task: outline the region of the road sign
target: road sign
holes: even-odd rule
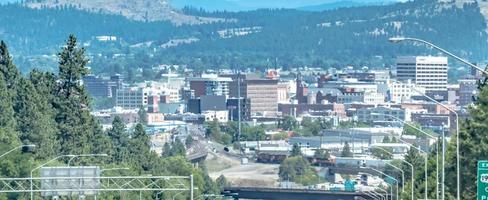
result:
[[[99,166],[83,166],[81,167],[45,167],[41,168],[41,177],[46,178],[56,178],[54,179],[47,179],[41,181],[41,190],[49,191],[40,193],[43,196],[70,196],[74,194],[89,196],[98,194],[97,189],[101,188],[100,187],[100,174],[101,172]],[[62,190],[58,192],[48,192],[51,190]],[[78,190],[78,192],[72,192]]]
[[[477,199],[480,200],[488,200],[488,161],[478,161],[477,174]]]

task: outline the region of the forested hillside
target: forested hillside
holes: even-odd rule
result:
[[[73,161],[71,165],[96,165],[102,168],[125,167],[131,169],[121,173],[127,175],[173,175],[184,176],[195,175],[195,185],[198,189],[197,194],[207,193],[214,194],[219,191],[205,171],[200,168],[195,168],[186,160],[184,151],[176,154],[164,155],[162,158],[150,151],[150,139],[146,132],[143,124],[138,124],[133,131],[128,131],[120,118],[116,118],[113,122],[113,126],[110,130],[104,131],[99,123],[90,113],[90,99],[84,87],[80,84],[82,76],[87,73],[87,66],[88,60],[85,55],[85,50],[79,47],[75,36],[70,36],[67,42],[58,55],[59,62],[57,75],[49,72],[32,71],[26,76],[22,76],[12,61],[6,44],[1,40],[0,48],[0,152],[5,152],[22,144],[35,144],[37,149],[35,154],[22,154],[16,151],[0,160],[0,177],[29,177],[30,170],[57,156],[64,155],[97,154],[107,154],[109,156],[95,159],[87,158],[79,158]],[[120,199],[120,193],[102,193],[99,199]],[[22,194],[16,194],[8,197],[4,194],[0,194],[0,199],[28,199]],[[154,197],[155,193],[145,192],[142,199],[150,199]],[[139,195],[128,193],[126,199],[135,199]],[[59,159],[57,163],[51,163],[63,166],[67,160]],[[171,196],[170,192],[165,192],[165,199]],[[121,172],[113,173],[118,176]]]
[[[121,16],[81,11],[73,7],[44,8],[34,10],[17,5],[8,5],[0,6],[0,38],[9,42],[16,61],[23,72],[35,67],[48,68],[56,61],[53,55],[65,35],[72,33],[79,35],[82,44],[89,47],[88,53],[92,60],[93,71],[109,73],[113,72],[126,73],[137,68],[148,68],[161,64],[186,64],[195,69],[222,68],[266,68],[276,64],[285,67],[307,66],[322,67],[340,67],[348,65],[379,67],[390,64],[397,55],[414,54],[438,54],[426,48],[408,44],[394,45],[387,42],[387,38],[399,35],[422,38],[433,42],[471,60],[478,62],[486,60],[487,44],[486,24],[477,4],[466,4],[462,7],[458,7],[451,3],[440,3],[434,0],[418,0],[416,1],[385,6],[372,6],[353,8],[345,8],[321,12],[313,12],[284,9],[268,9],[245,12],[210,12],[189,8],[182,10],[186,15],[227,19],[226,22],[198,25],[188,25],[176,26],[168,22],[143,22],[129,20]],[[101,42],[94,38],[101,35],[116,36],[117,41]]]

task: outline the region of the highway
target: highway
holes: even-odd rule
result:
[[[276,200],[284,200],[282,199],[291,200],[353,200],[357,200],[362,199],[371,200],[373,199],[364,193],[360,192],[329,191],[319,190],[296,189],[276,188],[268,188],[246,187],[228,187],[224,189],[224,195],[228,196],[232,196],[236,199],[253,199]]]

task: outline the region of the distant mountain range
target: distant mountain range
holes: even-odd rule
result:
[[[99,13],[100,12],[108,14],[114,14],[121,15],[133,20],[142,21],[170,21],[176,24],[197,24],[219,22],[221,19],[197,17],[186,15],[173,9],[167,0],[25,0],[25,5],[31,8],[39,8],[43,7],[48,8],[57,8],[65,6],[72,6],[78,9]]]
[[[359,66],[388,67],[397,55],[418,55],[435,54],[439,52],[418,45],[404,44],[393,45],[388,42],[388,38],[399,35],[422,38],[437,44],[475,62],[481,62],[488,59],[488,36],[486,30],[486,23],[479,4],[475,2],[466,4],[428,0],[419,0],[382,6],[366,6],[332,9],[321,12],[312,12],[294,9],[265,9],[236,12],[211,12],[190,8],[175,10],[164,0],[45,0],[41,2],[26,2],[28,7],[20,5],[0,5],[0,39],[7,42],[16,61],[22,69],[35,68],[49,69],[56,65],[56,53],[66,37],[72,33],[78,36],[80,42],[86,47],[92,61],[91,65],[95,71],[123,73],[134,68],[156,66],[163,64],[185,64],[195,69],[236,68],[265,68],[274,64],[288,68],[300,66],[325,67]],[[115,38],[107,41],[102,38]]]
[[[342,8],[358,7],[365,6],[387,5],[395,3],[397,3],[400,1],[393,1],[395,0],[389,1],[360,1],[346,0],[343,0],[339,1],[317,5],[307,6],[296,8],[300,10],[311,11],[322,11],[335,9]]]
[[[186,6],[190,6],[204,9],[208,11],[224,11],[222,10],[231,11],[246,11],[267,8],[290,8],[303,10],[318,11],[326,10],[344,7],[350,7],[370,5],[384,5],[399,2],[403,2],[407,0],[171,0],[171,5],[177,8],[182,8]]]

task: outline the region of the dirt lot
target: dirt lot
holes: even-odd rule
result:
[[[279,165],[273,164],[250,163],[243,165],[241,165],[239,160],[220,154],[212,154],[207,158],[206,165],[209,171],[209,175],[214,179],[218,178],[220,175],[224,175],[227,179],[232,185],[247,186],[275,186],[278,180],[278,175]]]

